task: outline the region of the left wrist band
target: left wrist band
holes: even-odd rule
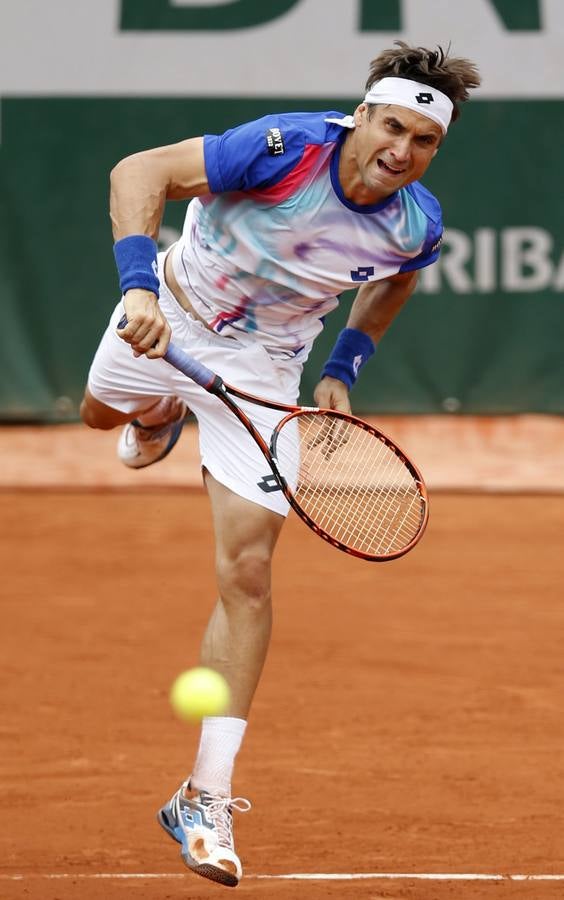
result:
[[[150,291],[158,297],[160,284],[157,273],[157,243],[147,235],[131,235],[117,241],[114,245],[114,256],[120,279],[120,287],[122,294],[131,289],[138,288]]]
[[[329,376],[340,380],[350,389],[354,384],[361,368],[376,349],[376,345],[366,333],[354,328],[345,328],[340,333],[328,359],[322,370],[321,377]]]

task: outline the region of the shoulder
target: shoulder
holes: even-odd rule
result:
[[[414,182],[404,188],[404,196],[407,200],[407,206],[411,205],[411,209],[407,211],[414,225],[414,235],[417,239],[419,252],[400,267],[400,273],[404,273],[425,267],[435,262],[439,256],[442,240],[443,226],[441,205],[431,192],[418,182]]]
[[[345,128],[350,127],[348,123],[350,117],[335,111],[326,111],[324,112],[308,112],[282,113],[266,119],[275,119],[280,130],[289,134],[301,134],[307,144],[321,144],[337,141]]]
[[[219,135],[205,134],[204,139],[204,152],[208,179],[212,192],[246,190],[275,183],[286,175],[300,162],[307,148],[313,145],[319,146],[337,141],[343,132],[348,118],[341,113],[329,111],[325,112],[295,112],[270,114],[237,126]]]
[[[436,197],[426,188],[420,182],[416,181],[406,186],[405,190],[408,195],[425,215],[436,225],[442,225],[442,209],[440,204]]]

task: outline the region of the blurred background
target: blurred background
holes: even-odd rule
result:
[[[370,60],[397,38],[432,48],[439,44],[478,63],[484,83],[464,109],[423,181],[442,202],[446,232],[440,263],[423,271],[418,290],[381,345],[367,376],[355,387],[354,406],[360,414],[507,415],[560,415],[564,410],[562,346],[564,334],[564,206],[561,200],[561,147],[564,137],[564,64],[562,60],[564,5],[560,0],[246,0],[186,2],[182,0],[52,0],[4,0],[0,33],[1,192],[0,219],[0,419],[6,423],[74,423],[90,361],[118,293],[108,212],[108,180],[111,167],[124,156],[138,150],[229,127],[270,111],[334,109],[348,114],[361,99]],[[344,295],[309,360],[302,395],[307,401],[327,351],[347,315],[350,298]],[[161,233],[162,247],[172,243],[181,228],[185,203],[168,203]]]

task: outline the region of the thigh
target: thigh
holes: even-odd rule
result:
[[[287,516],[289,506],[273,475],[267,460],[256,443],[236,417],[218,398],[202,392],[191,406],[198,419],[200,448],[202,465],[213,477],[239,496],[279,515]],[[219,374],[227,382],[247,392],[288,404],[295,404],[301,368],[298,364],[293,370],[281,368],[279,364],[271,360],[261,346],[254,344],[245,345],[212,336],[199,356],[200,361]],[[275,426],[287,413],[236,400],[268,445]]]
[[[234,492],[206,472],[205,477],[206,486],[211,503],[218,560],[235,560],[243,554],[248,553],[266,562],[270,561],[276,543],[285,520],[284,516],[247,500]]]
[[[93,428],[104,429],[108,430],[121,425],[125,424],[131,420],[131,413],[122,412],[96,399],[87,387],[81,404],[80,411],[82,421],[87,425]]]

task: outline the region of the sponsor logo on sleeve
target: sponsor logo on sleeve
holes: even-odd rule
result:
[[[279,128],[273,127],[275,128],[269,128],[266,133],[266,142],[268,154],[272,156],[284,155],[285,151],[285,146],[283,136]]]

